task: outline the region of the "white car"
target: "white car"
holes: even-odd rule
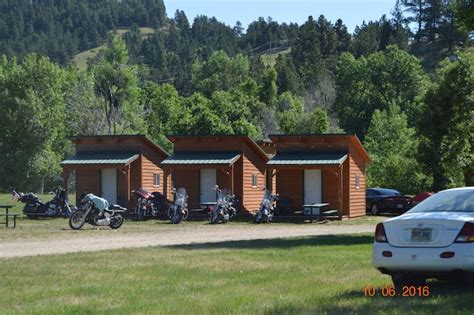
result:
[[[376,228],[372,257],[373,266],[383,273],[392,276],[393,283],[397,287],[408,285],[422,285],[428,278],[451,279],[472,279],[474,275],[474,187],[466,187],[441,191],[426,199],[401,216],[395,217],[378,224]]]

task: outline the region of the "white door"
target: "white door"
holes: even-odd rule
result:
[[[110,204],[116,204],[117,202],[117,170],[115,169],[102,169],[101,172],[101,186],[102,198],[105,198],[109,203]]]
[[[304,170],[304,203],[309,204],[322,203],[322,183],[321,170]]]
[[[216,191],[212,188],[214,188],[217,182],[216,177],[216,170],[214,169],[201,169],[200,172],[200,202],[202,203],[211,202],[215,202],[216,200]]]

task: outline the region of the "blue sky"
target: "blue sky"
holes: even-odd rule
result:
[[[296,22],[301,25],[311,15],[316,18],[322,14],[328,19],[334,22],[340,17],[352,33],[356,25],[360,25],[362,21],[377,20],[384,14],[390,17],[390,12],[395,4],[395,0],[284,0],[164,0],[166,7],[168,16],[172,17],[177,9],[184,10],[191,23],[196,15],[201,15],[214,16],[219,20],[233,26],[236,21],[240,21],[245,28],[253,21],[262,16],[266,18],[270,16],[275,20],[279,22]]]

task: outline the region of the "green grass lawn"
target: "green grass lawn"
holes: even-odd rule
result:
[[[159,247],[12,259],[0,261],[0,308],[2,314],[24,313],[49,314],[75,313],[80,314],[129,314],[136,313],[145,314],[168,313],[188,314],[219,313],[252,314],[377,313],[414,314],[439,312],[445,314],[462,313],[471,314],[473,293],[467,289],[438,283],[432,283],[431,296],[426,298],[394,297],[364,297],[363,288],[369,286],[380,288],[390,284],[389,278],[380,274],[371,267],[370,258],[372,235],[357,235],[315,237],[277,240],[225,242],[213,244]]]

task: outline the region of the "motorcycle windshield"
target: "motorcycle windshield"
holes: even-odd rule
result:
[[[225,188],[221,190],[218,196],[218,203],[223,202],[230,202],[231,196],[232,194],[230,190],[226,188]]]
[[[270,202],[271,198],[271,191],[267,189],[265,189],[263,195],[262,203],[261,203],[262,205]]]
[[[185,188],[179,188],[178,190],[177,188],[176,195],[175,204],[178,205],[183,206],[186,201],[187,197],[187,193]]]

